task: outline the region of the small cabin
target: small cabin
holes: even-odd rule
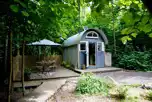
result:
[[[88,29],[70,37],[66,40],[65,40],[63,44],[64,48],[63,56],[63,60],[69,63],[75,68],[82,69],[97,68],[101,68],[105,67],[105,44],[108,44],[108,41],[106,36],[102,30],[96,29]]]

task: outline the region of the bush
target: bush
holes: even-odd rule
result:
[[[32,69],[27,67],[24,69],[24,74],[31,74],[32,73]]]
[[[152,71],[152,53],[149,51],[145,51],[147,52],[134,52],[124,53],[118,56],[117,63],[116,62],[117,67],[119,67],[131,70],[147,71]]]
[[[118,92],[117,97],[117,98],[122,99],[126,99],[127,95],[128,88],[126,87],[121,86],[121,88],[120,86],[118,90],[117,88],[117,94]]]
[[[146,96],[147,99],[151,101],[152,101],[152,91],[149,91]]]
[[[95,76],[92,75],[94,74],[88,73],[84,74],[83,73],[78,81],[77,87],[76,88],[76,92],[80,94],[98,94],[100,93],[104,95],[108,95],[109,89],[110,88],[112,88],[112,84],[109,84],[109,83],[105,81],[105,79],[95,77]]]
[[[61,66],[65,66],[66,64],[66,62],[64,61],[62,61]]]
[[[71,68],[71,64],[70,66],[69,62],[64,61],[60,64],[64,67],[67,68]]]
[[[128,88],[125,86],[120,86],[115,89],[115,93],[110,95],[112,96],[112,97],[117,99],[118,100],[122,100],[126,99],[128,94],[127,95]]]

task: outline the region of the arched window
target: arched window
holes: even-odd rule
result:
[[[92,31],[91,31],[87,33],[86,38],[98,38],[98,34],[96,32]]]

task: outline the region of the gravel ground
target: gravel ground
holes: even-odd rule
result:
[[[55,95],[50,98],[49,102],[121,102],[114,98],[108,97],[107,97],[99,95],[95,95],[89,96],[83,95],[79,96],[74,93],[76,87],[77,81],[79,79],[71,79],[73,80],[69,80],[54,94]],[[152,73],[142,72],[110,72],[106,73],[97,73],[96,75],[99,77],[109,76],[113,78],[116,82],[121,83],[133,84],[137,84],[149,83],[152,81]],[[133,88],[127,91],[130,93],[128,94],[134,97],[135,96],[139,95],[139,96],[138,100],[131,101],[127,100],[126,100],[122,102],[151,102],[147,100],[146,100],[138,94],[141,94],[145,95],[145,90],[138,87],[139,88]]]
[[[85,96],[87,95],[83,96],[79,96],[74,93],[74,89],[75,91],[77,81],[75,80],[71,81],[67,81],[65,85],[60,88],[56,94],[55,92],[55,95],[48,101],[51,102],[118,102],[113,99],[109,99],[111,98],[104,97],[100,95],[94,96]]]
[[[127,84],[141,84],[152,83],[152,72],[129,72],[123,71],[119,71],[117,72],[113,72],[101,73],[97,73],[95,74],[99,77],[109,76],[113,78],[116,82],[120,83],[124,84],[122,83]]]

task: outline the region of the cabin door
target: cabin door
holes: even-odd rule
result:
[[[83,69],[88,68],[89,65],[88,56],[89,58],[88,53],[88,41],[81,41],[79,45],[79,54],[80,68]]]
[[[102,42],[97,42],[96,56],[96,65],[99,69],[100,68],[104,67],[104,62],[105,64],[104,60],[105,62],[104,58],[105,60],[104,51],[104,43]]]
[[[96,68],[96,42],[89,42],[89,68]]]

